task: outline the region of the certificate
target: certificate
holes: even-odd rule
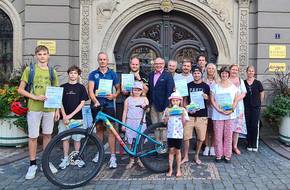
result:
[[[95,96],[101,97],[105,97],[107,95],[112,93],[112,90],[113,80],[104,79],[100,79],[98,88],[95,93],[97,95]]]
[[[82,108],[82,112],[83,124],[84,128],[87,128],[91,126],[93,121],[91,110],[90,106],[85,106]]]
[[[122,86],[122,90],[129,91],[131,91],[133,87],[134,81],[134,75],[132,74],[121,74]]]
[[[46,86],[46,91],[45,95],[47,98],[44,103],[44,108],[61,108],[62,104],[63,88],[64,87],[56,87],[48,86],[47,88]]]
[[[188,96],[188,92],[187,81],[183,79],[179,79],[181,80],[176,80],[175,83],[176,91],[178,91],[182,97]]]
[[[195,92],[190,92],[190,96],[191,104],[193,103],[198,105],[199,109],[204,109],[205,107],[203,93],[203,91],[197,91]]]
[[[222,94],[217,94],[215,95],[215,99],[220,108],[224,110],[225,111],[233,110],[232,109],[233,98],[232,98],[230,93],[220,93]]]

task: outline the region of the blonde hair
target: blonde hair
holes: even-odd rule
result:
[[[216,65],[212,63],[208,63],[206,67],[205,78],[205,82],[208,78],[208,68],[209,66],[213,66],[215,71],[214,74],[213,78],[215,82],[218,82],[219,80],[219,75],[218,74]]]

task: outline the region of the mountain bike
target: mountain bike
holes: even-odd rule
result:
[[[151,125],[142,133],[141,131],[144,124],[144,119],[141,120],[137,130],[113,117],[104,113],[103,110],[105,106],[102,106],[99,110],[94,122],[86,129],[80,129],[81,125],[68,126],[72,128],[59,134],[54,137],[47,146],[42,155],[42,166],[44,174],[50,182],[62,188],[76,188],[84,185],[94,178],[100,171],[104,161],[104,150],[103,145],[93,132],[96,125],[101,122],[106,128],[112,132],[121,146],[128,155],[134,157],[138,157],[147,169],[155,173],[167,172],[168,168],[168,155],[166,139],[166,135],[161,133],[165,131],[166,125],[162,123],[159,123]],[[69,139],[72,137],[78,137],[80,141],[80,146],[79,151],[71,150],[68,157],[69,163],[65,169],[58,167],[63,157],[63,139]],[[136,138],[134,138],[130,149],[112,124],[111,120],[126,128],[126,130],[133,130],[136,134]],[[58,170],[56,173],[51,171],[51,165],[55,166]],[[147,106],[143,110],[143,119],[146,112]],[[70,148],[74,142],[70,141]],[[94,158],[98,154],[97,162]],[[143,108],[140,104],[138,107]]]

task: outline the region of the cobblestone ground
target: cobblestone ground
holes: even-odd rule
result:
[[[245,189],[253,190],[258,189],[284,189],[282,190],[290,189],[290,161],[281,157],[271,150],[261,142],[259,153],[249,152],[241,148],[242,152],[242,156],[233,156],[232,163],[228,164],[224,163],[215,163],[213,158],[209,158],[201,157],[204,162],[201,166],[191,163],[187,163],[183,168],[184,176],[181,178],[170,177],[170,178],[165,177],[165,174],[153,174],[136,166],[130,170],[124,172],[124,168],[128,161],[125,157],[119,158],[119,168],[115,170],[109,170],[105,164],[99,175],[84,187],[77,189],[118,190],[125,190],[129,189],[136,190],[154,189],[158,190],[185,189],[191,190],[196,189],[234,189],[238,190]],[[25,180],[24,176],[26,172],[28,160],[24,159],[5,166],[0,166],[0,188],[5,189],[60,189],[52,184],[44,177],[43,172],[38,172],[36,178],[32,180]]]

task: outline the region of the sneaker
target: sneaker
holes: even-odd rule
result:
[[[69,162],[68,157],[64,157],[66,158],[60,159],[63,161],[59,164],[59,168],[63,170],[64,169],[69,165]]]
[[[84,166],[85,166],[85,162],[80,158],[79,159],[75,161],[77,166],[80,168]]]
[[[28,170],[26,174],[25,179],[30,180],[30,179],[34,179],[35,177],[36,172],[38,167],[36,166],[38,165],[31,165],[28,169]]]
[[[109,163],[109,167],[110,169],[114,169],[117,168],[116,158],[115,157],[111,157]]]
[[[96,153],[95,157],[91,160],[96,163],[97,163],[99,159],[99,153]]]
[[[247,147],[248,152],[249,151],[253,151],[253,148],[251,148]]]
[[[208,156],[209,154],[209,150],[210,150],[208,146],[206,146],[203,152],[203,156]]]
[[[215,152],[214,147],[210,147],[210,151],[208,152],[210,152],[210,156],[215,156]]]
[[[258,152],[258,148],[252,148],[253,153],[254,152]]]

